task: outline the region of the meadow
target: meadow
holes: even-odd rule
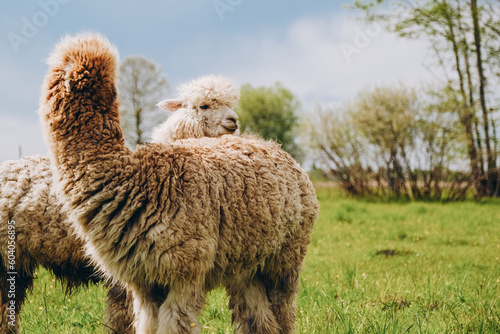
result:
[[[318,188],[321,211],[308,252],[301,277],[300,291],[298,296],[297,333],[500,333],[500,200],[488,200],[446,203],[402,202],[387,203],[383,201],[352,199],[341,196],[335,188]],[[21,320],[22,333],[105,333],[102,321],[107,291],[102,286],[86,288],[71,296],[65,296],[59,283],[46,271],[39,269],[32,293],[28,296]],[[207,306],[200,319],[204,328],[203,333],[232,333],[230,322],[231,317],[224,291],[217,290],[209,293]]]

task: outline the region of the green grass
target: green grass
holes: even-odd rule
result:
[[[321,205],[321,214],[315,229],[301,277],[301,286],[298,298],[297,333],[500,333],[500,201],[449,203],[384,203],[343,198],[333,189],[324,188],[317,190]],[[101,287],[91,287],[65,299],[60,287],[46,271],[40,271],[33,291],[22,314],[22,329],[26,333],[104,333],[102,322],[106,291]],[[209,295],[206,308],[201,318],[205,333],[231,333],[230,316],[227,306],[227,298],[222,290],[216,290]]]
[[[28,296],[22,311],[21,324],[22,333],[48,334],[59,333],[104,333],[102,319],[104,312],[107,291],[101,286],[97,287],[83,288],[76,293],[70,296],[65,295],[60,283],[46,270],[39,270],[33,291]]]

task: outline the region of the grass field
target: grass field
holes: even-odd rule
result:
[[[297,333],[500,333],[500,201],[490,200],[479,202],[447,203],[388,203],[342,198],[335,189],[323,188],[318,190],[321,207],[321,214],[315,229],[301,278],[301,288],[298,298]],[[60,286],[46,271],[39,270],[33,293],[29,295],[22,317],[21,327],[24,333],[104,333],[102,321],[106,292],[102,287],[92,287],[65,298]],[[232,333],[226,295],[221,289],[209,294],[208,303],[201,319],[205,333]]]

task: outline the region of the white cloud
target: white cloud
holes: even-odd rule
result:
[[[380,83],[397,82],[401,81],[410,84],[418,84],[423,80],[432,80],[432,75],[424,65],[429,54],[425,43],[400,39],[393,35],[375,27],[365,27],[363,23],[343,16],[337,16],[327,20],[302,19],[289,26],[285,37],[270,36],[244,41],[241,50],[252,50],[252,57],[241,56],[246,60],[234,73],[238,80],[258,85],[269,85],[278,80],[302,98],[308,108],[314,99],[324,103],[348,99],[359,90],[369,85]],[[355,53],[350,54],[342,51],[342,47],[350,46]]]

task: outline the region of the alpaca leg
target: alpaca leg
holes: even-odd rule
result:
[[[133,325],[134,321],[133,299],[132,294],[128,291],[121,284],[117,283],[112,286],[108,292],[106,312],[104,321],[110,333],[130,334],[134,334],[135,330]]]
[[[198,320],[205,303],[205,291],[203,286],[186,283],[182,284],[177,284],[170,289],[166,299],[160,308],[159,315],[158,334],[177,334],[184,333],[197,334],[201,333],[201,327]]]
[[[134,307],[135,321],[136,325],[135,326],[137,334],[153,334],[156,332],[158,311],[155,304],[149,303],[143,298],[139,297],[135,297],[133,305]]]
[[[136,334],[156,334],[158,326],[158,316],[160,305],[164,302],[168,288],[153,286],[154,287],[140,288],[134,287],[130,288],[133,292],[133,306],[135,317],[135,328]]]
[[[248,333],[261,334],[278,334],[280,331],[280,327],[271,309],[271,306],[267,298],[265,289],[263,284],[259,279],[255,278],[250,282],[243,282],[227,287],[227,291],[230,296],[229,306],[232,311],[232,321],[234,328],[234,332],[244,334]]]
[[[299,283],[299,273],[297,269],[293,268],[288,270],[284,271],[279,274],[261,274],[260,276],[265,286],[267,297],[271,304],[271,308],[281,329],[280,334],[293,334],[295,329],[296,305],[296,299]]]

